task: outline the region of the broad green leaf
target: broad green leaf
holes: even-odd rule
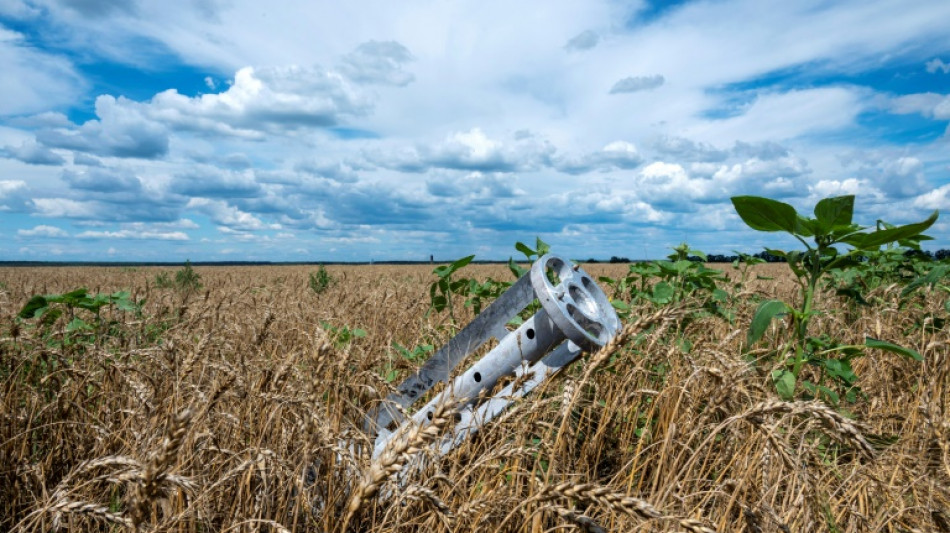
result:
[[[529,261],[532,257],[532,256],[536,255],[536,251],[532,249],[523,243],[519,241],[515,245],[516,250],[524,254]]]
[[[767,198],[752,196],[738,196],[730,198],[737,212],[744,222],[752,228],[761,231],[784,231],[794,234],[799,230],[799,218],[797,212],[791,205]]]
[[[75,318],[66,325],[66,332],[73,332],[79,330],[91,330],[92,326],[86,322],[79,318]]]
[[[821,199],[814,208],[814,213],[825,234],[829,232],[834,228],[840,226],[846,226],[851,224],[853,215],[854,199],[854,195],[849,195]]]
[[[674,289],[668,282],[659,282],[653,288],[653,294],[651,299],[656,303],[669,303],[672,299],[674,293]]]
[[[511,272],[515,277],[520,279],[523,276],[529,271],[522,267],[515,262],[513,258],[509,258],[508,267]]]
[[[916,236],[930,227],[937,220],[939,213],[935,210],[927,219],[921,222],[879,230],[866,234],[857,234],[842,240],[845,242],[859,249],[876,249],[882,245],[909,238]]]
[[[628,311],[632,308],[629,305],[621,300],[611,300],[611,304],[614,309],[622,311]]]
[[[798,224],[794,233],[801,236],[810,237],[815,235],[824,233],[820,224],[817,220],[805,217],[799,215],[797,218]]]
[[[540,257],[550,252],[550,246],[538,237],[536,237],[536,250],[538,257]]]
[[[901,296],[904,297],[913,292],[918,288],[924,285],[929,285],[932,289],[939,280],[946,276],[948,272],[948,265],[944,264],[940,264],[934,268],[924,276],[919,277],[907,285],[901,292]]]
[[[790,371],[782,369],[778,369],[773,371],[771,376],[776,390],[782,399],[787,400],[791,400],[794,396],[796,381],[795,375]]]
[[[19,318],[29,319],[38,317],[42,315],[48,307],[48,303],[47,298],[41,295],[34,295],[21,310],[18,315]]]
[[[751,345],[758,341],[766,331],[774,317],[790,312],[788,306],[785,302],[778,300],[768,300],[761,303],[757,309],[751,323],[748,335],[748,344]]]
[[[474,259],[475,255],[469,255],[458,260],[450,264],[449,274],[453,273],[464,267],[470,263]]]
[[[821,393],[824,394],[827,399],[831,401],[832,404],[836,405],[839,403],[840,399],[839,395],[834,391],[828,387],[822,385],[818,385],[818,388]]]
[[[869,348],[877,348],[911,358],[918,361],[923,361],[923,357],[915,350],[899,346],[886,341],[875,339],[871,337],[866,337],[865,345]]]

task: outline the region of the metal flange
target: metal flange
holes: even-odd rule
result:
[[[620,320],[606,295],[595,281],[579,266],[566,259],[554,254],[546,254],[533,264],[530,274],[533,288],[543,308],[566,337],[585,350],[594,350],[607,344],[620,330]]]

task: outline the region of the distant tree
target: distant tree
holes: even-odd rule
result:
[[[609,263],[629,263],[631,262],[629,258],[624,257],[612,256],[609,261]]]

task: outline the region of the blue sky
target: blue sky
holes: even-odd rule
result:
[[[781,199],[805,211],[826,195],[857,194],[857,222],[912,222],[950,206],[950,2],[729,0],[661,2],[599,0],[354,2],[203,0],[0,0],[0,260],[214,261],[219,260],[330,261],[451,259],[472,253],[483,259],[507,259],[515,242],[541,237],[569,257],[658,257],[683,240],[707,252],[754,251],[791,242],[746,230],[728,202],[732,195],[755,194]],[[931,231],[933,248],[950,248],[950,220],[942,218]]]

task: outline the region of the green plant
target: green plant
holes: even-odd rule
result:
[[[161,288],[169,288],[173,287],[173,282],[168,272],[163,271],[157,274],[156,273],[154,280],[156,287]]]
[[[764,259],[752,255],[734,251],[737,257],[732,263],[732,268],[739,272],[739,279],[734,283],[734,287],[737,291],[741,291],[749,280],[751,275],[750,268],[759,264],[765,263]],[[756,275],[755,278],[759,280],[767,280],[772,278]]]
[[[314,293],[319,294],[323,293],[328,288],[332,282],[332,278],[326,270],[324,266],[320,265],[317,272],[310,272],[308,283],[310,288]]]
[[[351,328],[345,325],[337,327],[325,321],[320,321],[321,326],[328,336],[330,340],[337,349],[342,349],[358,338],[363,338],[367,335],[366,331],[360,328]]]
[[[612,304],[624,318],[630,312],[630,305],[616,298],[628,297],[630,303],[647,302],[655,306],[664,306],[682,301],[687,298],[695,298],[699,301],[702,312],[716,315],[731,321],[733,317],[731,311],[726,305],[730,299],[729,294],[718,285],[727,280],[722,271],[706,267],[703,263],[708,257],[702,252],[691,248],[685,243],[674,248],[667,260],[631,263],[627,276],[617,279],[600,276],[599,280],[612,286],[615,298]]]
[[[457,272],[469,264],[476,257],[472,255],[461,258],[450,264],[437,267],[432,272],[438,277],[430,286],[430,307],[427,314],[433,311],[441,312],[448,308],[452,324],[457,323],[453,306],[453,294],[464,299],[464,306],[472,308],[476,315],[511,286],[513,282],[496,280],[490,277],[481,282],[475,279],[455,276]],[[522,252],[529,263],[533,262],[550,251],[550,246],[538,237],[534,249],[521,242],[515,244],[516,250]],[[528,270],[509,257],[508,268],[516,280],[527,274]],[[511,321],[516,324],[535,313],[539,304],[531,304],[518,316]]]
[[[193,292],[199,290],[202,286],[200,282],[200,276],[191,266],[190,260],[187,259],[183,267],[175,273],[175,285],[177,289],[186,292]]]
[[[826,376],[853,398],[855,391],[853,385],[856,380],[850,363],[853,358],[862,355],[864,347],[877,348],[920,359],[917,353],[880,340],[867,338],[864,346],[841,345],[825,337],[813,337],[809,330],[811,320],[819,313],[815,306],[821,281],[833,270],[851,268],[858,264],[862,255],[879,251],[882,245],[905,242],[917,238],[937,220],[937,211],[922,222],[900,226],[878,226],[871,230],[853,223],[854,195],[822,199],[814,208],[814,218],[802,216],[789,204],[766,198],[751,196],[733,196],[732,202],[741,219],[750,227],[759,231],[789,233],[805,247],[805,251],[787,251],[767,249],[768,253],[785,258],[799,286],[800,301],[793,305],[780,300],[763,300],[754,314],[748,334],[748,342],[751,346],[762,337],[774,317],[785,316],[790,317],[794,348],[787,347],[781,357],[785,367],[773,371],[772,379],[778,393],[786,400],[794,397],[798,388],[800,375],[806,363],[819,369],[818,383],[802,382],[801,386],[814,396],[821,396],[834,402],[838,394],[821,383]]]
[[[113,307],[122,312],[141,313],[142,303],[133,301],[128,291],[120,291],[110,294],[90,294],[84,287],[62,294],[35,295],[26,303],[17,316],[20,320],[36,320],[36,325],[41,331],[43,337],[58,344],[65,346],[98,342],[103,337],[115,333],[116,320],[108,321],[103,318],[102,308]],[[53,327],[62,316],[65,324],[61,332],[61,340],[57,341],[53,340]],[[79,311],[88,311],[92,317],[83,317]]]

